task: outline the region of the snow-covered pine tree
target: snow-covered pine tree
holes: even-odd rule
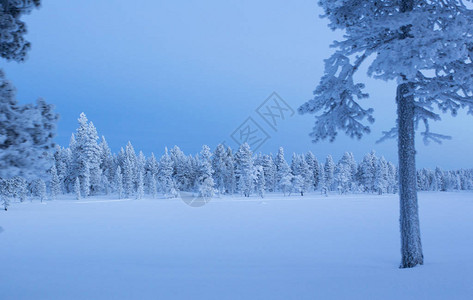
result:
[[[60,193],[64,193],[66,191],[65,188],[65,181],[68,174],[68,167],[71,163],[70,158],[70,149],[66,149],[62,148],[58,145],[57,144],[55,148],[54,159],[54,163],[57,169],[57,173],[59,181],[60,191]]]
[[[347,151],[344,154],[337,164],[335,168],[334,177],[336,187],[340,194],[343,194],[347,192],[351,189],[351,184],[353,180],[352,175],[351,163],[352,157]]]
[[[159,165],[159,181],[165,197],[174,198],[178,196],[178,193],[176,189],[174,181],[172,177],[173,171],[173,162],[170,156],[166,146],[165,150],[165,154],[161,157]]]
[[[262,165],[256,165],[255,168],[255,189],[257,194],[262,198],[264,198],[265,194],[265,184],[266,186],[265,180],[265,176],[264,169]]]
[[[57,197],[61,192],[61,188],[59,176],[58,177],[57,171],[56,164],[53,164],[53,165],[50,172],[51,174],[50,189],[51,195],[51,199],[53,200],[57,199]]]
[[[148,181],[149,183],[148,192],[154,200],[157,196],[157,184],[156,177],[157,176],[153,175],[149,170],[148,173],[147,173],[149,177]]]
[[[96,193],[101,190],[101,179],[102,179],[100,166],[101,164],[101,149],[97,142],[98,136],[96,129],[92,122],[89,122],[85,114],[81,113],[78,120],[79,124],[75,135],[75,139],[71,138],[71,142],[72,162],[69,177],[74,178],[78,177],[80,179],[82,188],[82,196],[85,197],[92,193]]]
[[[310,189],[308,190],[314,190],[314,191],[318,188],[319,178],[319,165],[318,161],[312,152],[309,151],[305,156],[305,160],[308,166],[309,170],[311,174],[311,179],[310,179],[312,184]]]
[[[139,173],[141,172],[143,177],[143,174],[144,176],[146,162],[146,158],[143,152],[141,151],[140,150],[136,160],[136,170],[135,168],[136,175],[135,182],[136,190],[138,189]]]
[[[375,180],[376,166],[377,158],[374,151],[372,151],[364,156],[363,160],[358,166],[358,171],[357,175],[359,182],[363,187],[363,191],[368,192],[375,192],[375,184],[374,186]]]
[[[136,190],[135,185],[136,180],[137,182],[137,157],[133,146],[129,140],[126,146],[125,151],[125,155],[123,163],[123,168],[124,190],[126,198],[133,196]]]
[[[194,187],[194,176],[192,168],[192,162],[190,158],[186,156],[182,150],[178,146],[174,146],[170,152],[170,156],[173,162],[173,172],[172,177],[174,178],[176,186],[179,190],[188,191],[192,190]]]
[[[364,62],[370,63],[368,70],[368,75],[385,80],[395,80],[398,85],[396,97],[398,119],[396,127],[387,133],[388,137],[398,137],[400,195],[400,213],[402,268],[412,267],[423,263],[416,188],[415,145],[414,141],[416,124],[421,122],[425,123],[424,140],[438,141],[445,136],[430,133],[429,121],[441,119],[434,109],[434,104],[441,112],[450,112],[455,116],[460,108],[467,108],[469,113],[473,112],[473,64],[471,46],[473,42],[470,25],[473,21],[472,7],[460,1],[385,0],[351,1],[323,0],[319,2],[325,12],[325,17],[330,20],[330,28],[344,30],[344,40],[333,45],[337,49],[334,55],[326,61],[325,74],[315,92],[315,97],[300,108],[301,112],[319,113],[312,135],[315,139],[334,138],[337,130],[341,130],[353,137],[360,137],[369,131],[369,127],[362,123],[363,119],[373,122],[372,109],[364,110],[355,99],[360,100],[369,96],[362,91],[364,85],[353,81],[354,76]]]
[[[213,176],[214,171],[212,167],[212,154],[209,147],[207,145],[203,145],[202,149],[200,153],[200,158],[199,160],[200,164],[199,169],[198,186],[199,196],[202,197],[210,198],[214,196],[214,190],[215,192],[214,186],[215,184],[212,176]]]
[[[1,203],[4,208],[5,211],[7,211],[9,206],[10,206],[10,199],[13,195],[14,192],[12,188],[11,181],[7,179],[0,178],[0,199]]]
[[[292,185],[292,191],[295,193],[300,193],[301,197],[304,194],[303,187],[304,182],[302,176],[300,175],[296,175],[294,176],[293,176],[291,181]]]
[[[290,172],[283,176],[279,182],[279,187],[282,192],[283,192],[284,196],[290,196],[290,195],[293,190],[293,177],[294,177]]]
[[[388,191],[386,192],[391,193],[397,193],[398,191],[398,184],[396,174],[396,168],[394,164],[390,162],[388,162],[388,173],[387,175]]]
[[[142,199],[144,195],[144,183],[143,174],[141,170],[138,171],[138,175],[137,188],[136,199]]]
[[[121,167],[118,165],[115,173],[114,180],[114,189],[117,194],[118,194],[118,198],[121,199],[123,198],[123,176],[121,171]]]
[[[287,191],[288,185],[288,183],[290,187],[291,176],[289,176],[291,171],[289,166],[286,161],[284,155],[284,151],[283,147],[280,147],[278,153],[278,154],[275,159],[276,173],[276,181],[278,186],[277,188],[281,191]],[[284,180],[284,186],[282,183],[283,178]]]
[[[213,154],[212,159],[212,168],[214,172],[213,177],[217,191],[221,194],[225,193],[225,179],[228,171],[226,165],[226,149],[222,144],[218,144]]]
[[[331,155],[328,155],[325,162],[324,167],[324,172],[325,176],[324,181],[326,188],[331,191],[335,189],[334,179],[335,165],[335,164]]]
[[[90,194],[90,173],[88,165],[86,164],[82,175],[81,186],[81,195],[84,197],[88,197]]]
[[[374,180],[375,191],[380,195],[387,192],[388,188],[388,166],[387,162],[383,156],[381,156],[377,161],[376,165],[376,169],[375,173]]]
[[[145,192],[150,195],[154,195],[157,191],[157,186],[156,179],[158,172],[158,164],[156,159],[154,153],[151,153],[151,156],[146,159],[145,168],[144,166],[145,182]]]
[[[236,187],[235,166],[233,153],[232,148],[228,147],[226,152],[225,161],[226,172],[225,181],[225,189],[226,193],[233,195],[235,191]]]
[[[99,144],[100,150],[100,168],[102,176],[102,184],[105,190],[108,186],[113,180],[115,168],[114,159],[110,148],[104,136],[102,136],[101,143]]]
[[[325,164],[321,163],[319,165],[319,185],[321,193],[321,194],[325,194],[323,195],[328,196],[328,188],[325,181],[326,176],[325,175],[325,170],[324,165]]]
[[[12,187],[13,194],[13,198],[19,199],[21,201],[19,202],[24,202],[26,198],[28,191],[28,183],[23,177],[17,176],[8,180],[10,183]]]
[[[263,155],[261,161],[263,169],[265,181],[265,190],[269,192],[274,192],[276,189],[276,167],[272,158],[272,155]]]
[[[295,182],[298,184],[297,191],[302,197],[306,191],[307,192],[313,185],[313,180],[312,173],[309,168],[309,165],[307,164],[303,155],[294,154],[292,160],[291,168],[293,176],[300,176],[300,178],[294,179],[293,177],[293,186]]]
[[[78,177],[76,177],[74,188],[74,191],[76,195],[76,199],[79,200],[81,199],[81,186],[80,181]]]
[[[45,181],[42,179],[37,179],[36,182],[36,196],[39,197],[41,204],[45,199],[46,201],[47,194]]]
[[[134,166],[132,162],[132,160],[127,154],[125,157],[123,168],[124,167],[123,175],[124,187],[124,194],[126,198],[128,198],[132,196],[134,192],[134,184],[133,180],[134,174]]]
[[[237,180],[237,186],[239,191],[246,197],[250,196],[254,186],[255,172],[254,167],[253,156],[248,143],[243,143],[235,155],[236,172]]]

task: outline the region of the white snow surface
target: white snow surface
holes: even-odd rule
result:
[[[284,197],[278,194],[268,194],[265,199],[233,197],[213,198],[205,207],[193,208],[178,199],[117,200],[109,197],[94,197],[74,201],[72,196],[42,204],[38,201],[12,204],[8,211],[0,211],[0,299],[471,299],[473,292],[473,192],[425,192],[419,194],[420,219],[425,261],[425,265],[409,269],[400,269],[399,205],[397,195],[332,195],[325,197],[318,194]]]

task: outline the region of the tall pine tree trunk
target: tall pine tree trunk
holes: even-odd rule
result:
[[[398,86],[396,99],[397,103],[398,123],[398,141],[400,200],[400,220],[402,261],[400,267],[403,268],[410,268],[423,263],[423,259],[419,221],[416,180],[415,148],[414,105],[414,96],[408,94],[412,87],[410,83],[403,83]]]

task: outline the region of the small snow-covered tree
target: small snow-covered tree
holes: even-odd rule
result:
[[[286,196],[290,196],[291,193],[293,189],[293,177],[294,177],[291,173],[287,173],[286,175],[282,177],[279,183],[279,186],[285,197]]]
[[[210,198],[214,196],[214,190],[215,192],[214,186],[215,184],[212,176],[214,172],[212,165],[212,154],[209,147],[206,145],[204,145],[200,153],[198,183],[199,196]]]
[[[324,166],[324,172],[325,176],[324,181],[325,185],[328,190],[334,190],[334,180],[335,164],[331,155],[326,156],[326,160]]]
[[[328,196],[328,189],[327,185],[325,181],[326,180],[325,171],[324,165],[321,162],[319,165],[319,185],[321,193],[321,194],[325,194],[323,195]]]
[[[133,195],[134,191],[134,185],[133,178],[134,166],[132,162],[132,159],[128,156],[125,157],[124,166],[123,176],[124,182],[124,191],[125,197],[129,198]]]
[[[225,189],[227,193],[232,194],[235,192],[236,187],[235,166],[234,158],[232,148],[228,147],[226,152],[225,161],[226,172],[225,181]]]
[[[236,170],[236,174],[238,179],[237,182],[238,189],[245,197],[249,197],[252,191],[253,191],[255,175],[253,156],[250,147],[247,143],[243,143],[239,148],[235,156]]]
[[[304,195],[304,188],[303,190],[304,182],[303,177],[300,175],[294,175],[296,176],[292,176],[291,183],[291,188],[293,192],[298,193],[302,196]]]
[[[117,167],[114,178],[115,178],[114,187],[115,192],[118,194],[118,198],[121,199],[123,198],[123,177],[120,166],[117,166]]]
[[[390,193],[397,193],[398,189],[398,185],[396,173],[396,168],[394,164],[390,162],[388,162],[388,169],[387,178],[388,188],[387,192]]]
[[[178,195],[173,178],[172,179],[173,169],[173,162],[170,156],[166,146],[165,150],[165,154],[161,157],[159,165],[159,181],[165,197],[174,198]]]
[[[27,195],[28,189],[28,184],[26,180],[22,177],[17,176],[8,180],[10,183],[12,187],[13,194],[13,198],[19,199],[21,203],[22,202],[25,201]]]
[[[5,179],[0,178],[0,199],[1,203],[4,208],[5,211],[7,211],[9,206],[10,206],[10,200],[13,196],[14,192],[11,184],[11,180]]]
[[[311,190],[315,190],[318,188],[319,180],[319,164],[317,159],[312,152],[309,151],[305,156],[305,160],[309,168],[309,170],[311,174],[311,179],[312,185],[310,189]]]
[[[79,178],[77,177],[75,181],[74,190],[74,191],[76,195],[76,199],[79,200],[81,199],[81,186]]]
[[[222,144],[218,144],[212,156],[212,161],[213,177],[217,191],[222,195],[225,191],[225,179],[228,171],[226,167],[226,149]]]
[[[287,189],[288,179],[290,183],[291,176],[289,176],[291,171],[289,166],[286,161],[284,155],[284,151],[283,147],[280,147],[278,153],[278,154],[275,159],[276,173],[276,180],[278,187],[279,190],[282,191]],[[284,185],[282,185],[282,181],[284,177]]]
[[[266,186],[265,179],[265,174],[263,166],[259,165],[257,166],[255,166],[255,188],[258,195],[262,198],[264,198],[265,194],[265,184]]]
[[[55,200],[57,197],[61,192],[61,187],[59,177],[57,173],[56,163],[55,165],[54,163],[51,169],[51,178],[50,185],[51,195],[51,199]]]
[[[371,152],[365,155],[361,163],[359,164],[358,169],[357,177],[365,192],[375,192],[375,184],[376,166],[377,158],[374,151]]]
[[[138,174],[137,189],[136,198],[138,199],[142,199],[144,195],[144,181],[142,171],[139,171]]]
[[[99,143],[100,151],[100,168],[102,176],[102,184],[106,190],[107,186],[113,179],[115,168],[115,166],[113,156],[110,148],[104,136],[102,136],[102,139],[100,145]],[[106,178],[106,182],[105,184],[105,180]]]
[[[384,157],[381,156],[377,161],[375,175],[374,183],[375,189],[380,195],[387,192],[388,188],[388,166],[387,162]]]
[[[147,176],[150,178],[148,179],[149,185],[149,190],[148,192],[152,197],[154,200],[157,196],[157,187],[156,176],[154,175],[150,172],[149,171]]]
[[[276,167],[273,160],[272,155],[263,155],[261,162],[261,164],[263,169],[265,181],[265,190],[269,192],[274,192],[276,189],[277,184],[276,181]]]
[[[343,156],[337,164],[335,168],[334,177],[336,187],[340,194],[344,194],[350,190],[352,181],[353,181],[352,175],[351,162],[351,157],[349,153],[345,152]]]
[[[46,200],[47,195],[46,192],[46,185],[43,179],[37,179],[36,182],[36,193],[35,191],[37,198],[38,196],[41,202],[41,203],[45,200]]]
[[[310,189],[313,184],[313,180],[312,173],[309,168],[309,165],[307,164],[303,155],[298,155],[294,154],[292,160],[291,168],[293,176],[299,176],[301,177],[293,180],[293,184],[296,180],[301,182],[296,184],[298,184],[297,191],[301,193],[301,196]]]

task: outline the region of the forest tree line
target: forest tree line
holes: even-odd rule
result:
[[[208,197],[225,194],[230,195],[237,194],[248,197],[252,195],[264,196],[266,192],[281,192],[285,195],[297,194],[302,196],[308,192],[320,191],[322,193],[337,192],[341,194],[362,192],[383,194],[398,192],[398,171],[396,166],[382,157],[377,157],[374,151],[365,155],[361,162],[357,163],[352,153],[346,152],[336,163],[330,154],[323,161],[319,161],[312,152],[301,154],[292,154],[290,160],[285,157],[284,148],[279,148],[278,154],[253,154],[248,144],[242,144],[237,151],[219,144],[213,152],[205,144],[198,155],[187,155],[177,146],[166,150],[158,160],[153,153],[147,158],[141,151],[137,154],[130,142],[116,154],[112,154],[104,136],[99,143],[98,133],[93,123],[89,122],[85,114],[81,114],[78,128],[71,138],[69,147],[56,146],[52,159],[52,164],[46,180],[40,179],[29,181],[19,176],[7,179],[0,179],[0,186],[4,207],[13,197],[22,201],[29,197],[36,197],[42,200],[47,198],[54,199],[63,194],[75,193],[77,198],[93,195],[114,194],[121,198],[141,198],[145,196],[156,197],[160,194],[170,198],[178,196],[179,191],[194,192],[200,196]],[[437,168],[434,170],[422,169],[417,172],[417,186],[419,190],[428,191],[473,190],[473,169],[466,169],[447,171]]]

